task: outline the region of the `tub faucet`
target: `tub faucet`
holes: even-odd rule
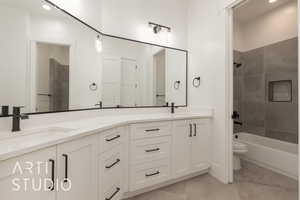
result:
[[[29,116],[24,114],[21,114],[21,108],[24,108],[22,107],[13,107],[13,115],[12,128],[12,132],[16,132],[21,131],[20,126],[20,120],[23,119],[21,120],[29,119]]]

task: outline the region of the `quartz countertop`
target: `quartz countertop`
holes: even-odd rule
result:
[[[143,114],[133,115],[135,114],[102,117],[98,117],[72,121],[63,123],[54,124],[50,125],[52,126],[29,130],[20,131],[17,136],[1,140],[0,141],[0,161],[2,161],[18,156],[45,148],[63,143],[86,136],[92,135],[116,127],[139,123],[150,122],[192,119],[207,118],[212,118],[212,114],[204,113],[183,113],[173,114],[163,113],[161,114]]]

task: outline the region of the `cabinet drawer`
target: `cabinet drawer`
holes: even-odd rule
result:
[[[124,136],[125,128],[121,127],[119,128],[117,128],[106,131],[100,134],[99,137],[100,142],[99,143],[100,147],[99,152],[102,153],[108,150],[109,150],[114,147],[120,145]]]
[[[165,137],[151,138],[147,139],[139,140],[132,142],[131,147],[131,164],[138,164],[143,162],[147,162],[155,160],[159,160],[165,158],[170,158],[171,140],[171,136],[167,136]]]
[[[100,175],[99,179],[100,181],[100,190],[105,191],[112,187],[113,185],[117,184],[121,185],[122,177],[122,167],[123,163],[122,158],[122,150],[121,146],[116,147],[118,148],[113,148],[113,149],[101,155],[99,161],[99,169]]]
[[[135,140],[136,139],[150,138],[153,137],[166,136],[171,134],[171,122],[156,122],[152,123],[148,123],[138,124],[131,125],[131,139]]]
[[[167,159],[161,160],[135,166],[131,166],[131,177],[130,182],[131,180],[130,186],[130,190],[133,191],[147,187],[166,181],[170,178],[170,166],[168,158]]]
[[[116,184],[112,186],[107,190],[103,193],[103,195],[98,199],[103,200],[120,200],[122,197],[123,189],[122,191],[121,185],[117,184]]]

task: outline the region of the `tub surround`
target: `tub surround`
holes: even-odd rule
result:
[[[44,148],[70,141],[76,139],[94,134],[116,127],[125,126],[131,124],[149,122],[179,120],[183,120],[205,118],[213,118],[212,113],[182,113],[172,114],[162,113],[160,114],[149,114],[123,115],[104,117],[105,116],[86,119],[76,120],[62,123],[50,124],[52,125],[22,131],[13,137],[0,140],[0,161],[2,161],[17,156]],[[8,135],[12,135],[12,133],[2,131],[0,134]]]

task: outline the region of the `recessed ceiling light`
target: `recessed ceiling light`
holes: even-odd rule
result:
[[[45,4],[41,7],[44,7],[42,8],[48,11],[52,10],[51,9],[51,7],[49,5]]]
[[[274,3],[278,0],[269,0],[269,3]]]

